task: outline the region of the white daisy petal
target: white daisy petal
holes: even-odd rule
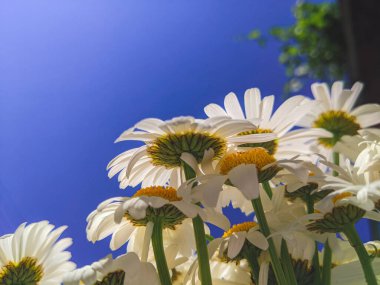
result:
[[[259,197],[259,185],[257,173],[257,169],[255,165],[239,165],[230,171],[228,175],[229,179],[233,185],[237,187],[242,192],[246,199],[250,200],[255,199]]]
[[[246,232],[239,232],[232,234],[230,238],[227,252],[227,256],[232,259],[233,258],[237,256],[240,252],[244,244],[247,234]]]
[[[259,274],[259,280],[258,285],[266,285],[268,284],[269,268],[269,263],[265,262],[261,264]]]
[[[215,117],[228,116],[224,109],[219,106],[220,105],[214,104],[208,104],[204,109],[205,112],[207,116],[211,117]]]
[[[203,213],[201,213],[201,216],[204,221],[212,224],[224,230],[228,230],[230,227],[230,222],[227,217],[211,208],[205,208]]]
[[[47,221],[41,221],[41,222],[29,224],[24,223],[19,226],[14,234],[7,235],[0,238],[0,270],[2,274],[0,278],[2,281],[7,280],[22,284],[25,282],[31,283],[52,284],[58,284],[62,283],[65,274],[75,269],[76,265],[70,261],[71,255],[66,249],[72,244],[71,238],[59,239],[62,233],[67,227],[56,228]],[[19,274],[21,269],[16,266],[17,264],[21,266],[23,271],[29,273],[27,281],[26,281],[23,274]],[[34,266],[30,266],[31,261],[35,262],[40,267],[38,272]],[[8,270],[2,271],[6,266]]]
[[[359,82],[355,82],[351,89],[352,93],[350,97],[346,100],[344,104],[341,108],[341,109],[345,111],[350,112],[353,107],[355,104],[363,88],[363,84]]]
[[[260,90],[257,88],[251,88],[253,89],[248,89],[245,93],[244,97],[245,105],[245,110],[247,119],[257,118],[261,118],[260,107],[261,97]]]
[[[224,104],[228,115],[233,118],[236,119],[245,119],[244,115],[239,102],[235,94],[231,92],[225,97]]]
[[[120,226],[112,235],[112,240],[111,238],[110,246],[111,250],[116,250],[118,249],[127,242],[130,236],[133,232],[135,229],[131,224],[127,223],[124,223],[120,225]]]
[[[247,237],[246,237],[248,241],[257,247],[263,250],[267,250],[269,246],[268,242],[264,235],[260,232],[256,230],[250,230],[247,235]]]

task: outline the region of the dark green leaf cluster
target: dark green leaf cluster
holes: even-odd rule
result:
[[[344,75],[346,68],[346,48],[339,8],[337,3],[318,3],[298,2],[294,8],[294,15],[296,20],[293,26],[285,27],[275,27],[270,30],[270,35],[281,42],[281,52],[278,60],[285,66],[287,76],[289,80],[285,88],[287,92],[291,92],[299,90],[303,86],[302,82],[307,78],[331,81]],[[257,41],[261,46],[266,39],[259,30],[254,30],[247,38]]]

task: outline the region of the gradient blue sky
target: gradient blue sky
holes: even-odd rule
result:
[[[258,28],[265,30],[274,25],[290,24],[293,20],[290,10],[295,0],[184,1],[66,0],[56,1],[46,0],[22,1],[0,1],[0,234],[11,232],[22,222],[46,219],[57,225],[68,225],[67,236],[74,237],[73,260],[81,266],[104,256],[109,252],[108,239],[93,245],[85,237],[86,216],[104,199],[125,194],[118,187],[117,181],[108,179],[105,167],[110,159],[132,145],[127,143],[113,144],[114,139],[124,130],[145,117],[157,117],[165,119],[180,115],[203,116],[203,107],[210,102],[221,103],[228,92],[235,90],[241,97],[245,89],[258,86],[264,95],[277,94],[277,104],[281,101],[281,91],[285,80],[284,71],[277,61],[278,45],[272,42],[264,49],[244,39],[251,29]],[[235,223],[243,217],[234,211],[231,219]]]

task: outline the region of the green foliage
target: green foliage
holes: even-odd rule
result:
[[[344,36],[339,11],[338,3],[318,3],[298,2],[294,8],[294,14],[296,21],[294,25],[287,27],[273,27],[270,31],[270,35],[281,42],[281,52],[278,60],[285,66],[286,74],[289,79],[285,87],[286,93],[298,91],[303,85],[304,80],[308,78],[331,81],[337,78],[341,78],[345,73],[346,65],[345,61],[346,55],[346,50]],[[256,41],[262,46],[268,41],[259,30],[254,30],[249,34],[248,38]]]

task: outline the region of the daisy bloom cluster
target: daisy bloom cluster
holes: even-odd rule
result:
[[[355,105],[364,85],[356,83],[349,89],[345,89],[342,82],[336,82],[330,87],[324,83],[316,83],[311,86],[312,98],[301,95],[290,97],[275,110],[274,95],[262,96],[258,88],[247,89],[241,101],[235,93],[229,93],[222,104],[211,103],[204,108],[205,118],[185,116],[164,120],[153,118],[144,119],[122,133],[115,142],[137,141],[138,146],[124,151],[109,162],[107,169],[109,178],[116,176],[120,187],[127,190],[100,203],[87,217],[86,237],[92,244],[108,238],[110,251],[119,251],[119,256],[109,255],[86,266],[76,269],[66,249],[72,242],[67,238],[59,239],[64,227],[56,229],[47,222],[19,226],[15,233],[0,238],[0,284],[131,285],[149,284],[154,285],[264,285],[268,284],[289,285],[380,284],[380,241],[362,242],[355,225],[364,218],[374,222],[377,227],[380,220],[380,130],[375,127],[380,121],[380,104]],[[244,221],[231,225],[228,206],[230,211],[240,211],[246,215]],[[212,230],[216,226],[223,234],[217,235]]]

